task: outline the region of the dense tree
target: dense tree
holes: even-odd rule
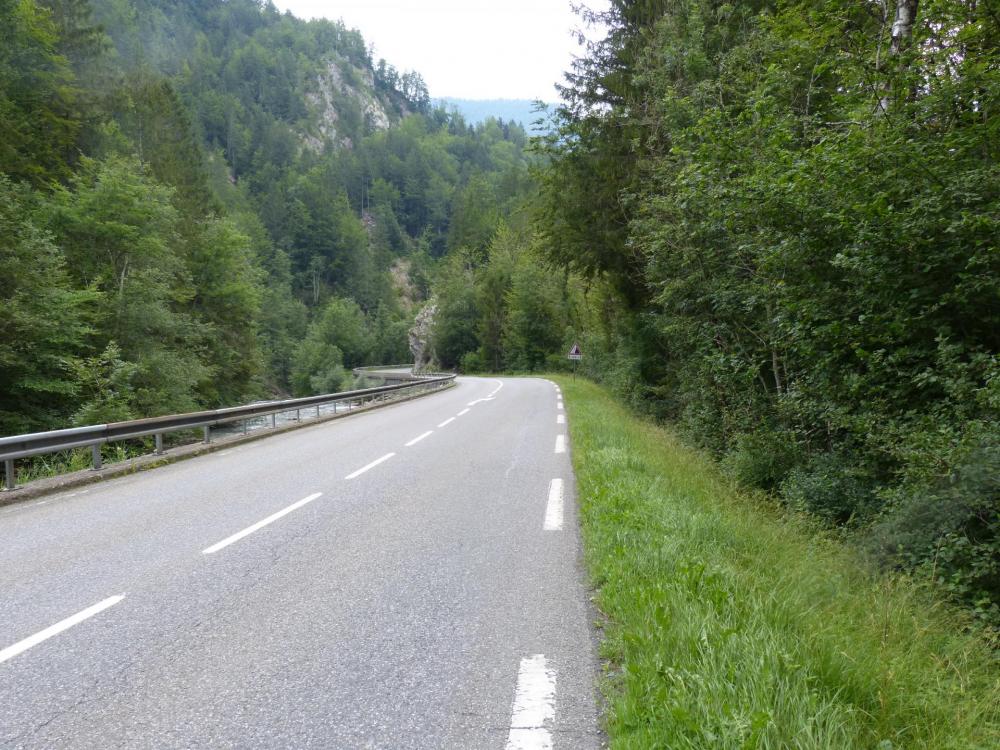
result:
[[[0,126],[4,134],[0,142],[0,172],[16,179],[28,179],[37,184],[68,175],[67,153],[79,134],[80,123],[72,114],[79,93],[75,87],[75,78],[66,58],[59,53],[59,31],[49,12],[35,3],[18,0],[0,0]]]
[[[565,291],[561,283],[560,274],[555,274],[536,259],[530,248],[521,254],[514,268],[505,302],[508,309],[502,335],[505,364],[513,370],[541,370],[551,363],[552,356],[557,354],[564,340],[567,323],[565,311]]]
[[[4,270],[0,285],[0,434],[14,434],[46,426],[54,417],[72,408],[79,391],[73,368],[86,351],[94,320],[94,307],[98,297],[93,291],[73,284],[63,255],[50,234],[39,228],[31,219],[34,200],[27,189],[17,187],[0,175],[0,265]]]
[[[214,374],[211,382],[200,386],[200,400],[207,403],[230,404],[245,400],[251,392],[251,386],[263,367],[259,329],[264,292],[258,260],[253,253],[250,239],[229,219],[212,218],[200,223],[185,249],[191,279],[195,292],[191,302],[192,310],[206,326],[202,346],[205,352],[204,360]]]
[[[449,251],[464,248],[483,252],[495,231],[501,216],[500,206],[491,186],[485,176],[476,174],[454,196],[447,245]]]
[[[124,132],[135,145],[139,161],[148,165],[158,181],[173,187],[175,204],[186,215],[203,216],[218,210],[215,198],[209,188],[203,154],[186,110],[169,81],[140,75],[125,80],[119,91],[118,111],[116,117]]]
[[[440,364],[446,368],[458,367],[466,355],[475,354],[479,346],[477,331],[479,316],[475,286],[475,264],[468,254],[456,253],[445,258],[440,268],[435,290],[438,301],[432,336],[432,343]]]
[[[1000,306],[996,89],[1000,27],[990,4],[961,2],[812,3],[621,2],[600,17],[611,29],[573,72],[558,132],[546,144],[553,166],[542,173],[543,195],[539,225],[550,257],[612,290],[613,305],[587,365],[628,392],[645,394],[646,408],[680,421],[695,439],[718,452],[737,475],[831,521],[847,524],[889,564],[940,566],[938,576],[995,620],[1000,588],[994,567],[977,562],[997,552],[995,488],[973,467],[989,459],[1000,435],[995,394]]]
[[[334,392],[350,380],[350,369],[366,364],[377,342],[359,305],[351,300],[342,298],[332,298],[310,325],[302,343],[295,353],[292,377],[294,391],[300,395]]]
[[[100,295],[97,347],[102,348],[113,340],[127,360],[138,365],[133,407],[138,414],[152,414],[192,409],[197,403],[195,393],[215,372],[199,355],[210,326],[194,315],[190,305],[196,293],[185,259],[178,211],[173,205],[173,191],[155,182],[136,162],[117,159],[105,162],[85,160],[82,169],[67,188],[59,188],[40,214],[65,252],[76,281],[82,287],[95,289]]]
[[[571,309],[567,275],[550,264],[539,254],[537,238],[524,218],[524,207],[505,221],[499,221],[492,232],[493,238],[484,250],[466,249],[449,254],[438,267],[433,286],[437,307],[432,333],[433,346],[441,365],[467,370],[500,371],[506,369],[528,371],[562,367],[564,362],[559,353],[579,315]]]

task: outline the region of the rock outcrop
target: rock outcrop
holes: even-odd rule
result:
[[[340,132],[339,123],[341,115],[338,109],[348,103],[356,107],[364,119],[366,129],[383,130],[390,126],[391,120],[386,108],[375,93],[375,83],[372,71],[359,68],[341,60],[331,60],[324,71],[313,81],[312,89],[305,94],[306,101],[312,111],[312,116],[314,132],[303,133],[303,144],[310,150],[320,154],[328,143],[340,148],[352,148],[351,139]]]
[[[438,366],[431,339],[432,326],[437,309],[436,301],[431,300],[422,308],[416,317],[414,324],[409,331],[409,345],[413,358],[415,373],[436,369]]]

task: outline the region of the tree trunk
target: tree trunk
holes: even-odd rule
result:
[[[912,39],[913,27],[916,21],[919,0],[896,0],[896,7],[891,32],[891,37],[889,53],[890,59],[898,58],[902,51],[906,49]],[[890,86],[887,80],[880,84],[881,92],[879,99],[879,110],[881,114],[886,114],[889,110],[891,97]]]
[[[898,56],[908,45],[912,37],[913,27],[916,20],[918,0],[896,0],[896,11],[891,33],[890,55]]]

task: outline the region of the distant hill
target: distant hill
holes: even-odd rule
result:
[[[536,103],[532,100],[520,99],[500,99],[478,100],[451,98],[434,99],[434,104],[439,104],[449,108],[454,107],[471,124],[482,122],[491,117],[511,121],[520,122],[529,132],[534,129],[530,125],[541,116],[534,111]]]

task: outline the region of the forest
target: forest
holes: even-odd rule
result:
[[[1000,625],[1000,115],[1000,7],[992,0],[805,1],[615,0],[608,12],[589,16],[608,31],[567,75],[552,134],[534,145],[542,159],[529,237],[499,232],[482,259],[448,263],[439,275],[441,358],[466,369],[553,369],[576,340],[585,354],[582,370],[643,412],[674,425],[694,444],[711,452],[738,482],[769,493],[794,512],[807,514],[851,541],[879,568],[909,572],[966,604],[982,624]],[[545,272],[531,256],[561,273]]]
[[[433,366],[473,373],[566,370],[565,352],[577,341],[585,354],[580,373],[606,385],[637,411],[674,426],[686,440],[713,455],[734,479],[845,538],[881,569],[904,572],[953,597],[987,628],[1000,626],[1000,11],[996,0],[612,0],[606,13],[583,12],[582,22],[604,30],[568,72],[544,135],[529,140],[521,125],[495,120],[469,126],[458,113],[434,106],[422,78],[374,58],[359,33],[336,23],[296,19],[256,0],[0,0],[0,332],[0,433],[6,434],[338,389],[354,366],[408,360],[407,334],[421,312]]]
[[[2,232],[0,433],[7,434],[227,405],[272,395],[335,391],[350,380],[350,367],[408,360],[407,332],[416,309],[427,297],[433,266],[452,247],[474,242],[513,209],[528,180],[525,133],[519,125],[492,120],[474,127],[441,108],[432,108],[423,78],[373,58],[360,33],[328,21],[304,22],[253,0],[178,3],[155,0],[1,0],[0,5],[0,220]]]
[[[843,530],[882,567],[918,571],[970,606],[983,622],[1000,623],[1000,114],[1000,8],[994,0],[796,1],[645,0],[614,3],[605,18],[611,32],[571,74],[559,131],[546,145],[553,165],[542,177],[540,238],[551,260],[594,282],[586,335],[580,335],[592,371],[654,415],[680,425],[693,440],[716,455],[737,479]]]

